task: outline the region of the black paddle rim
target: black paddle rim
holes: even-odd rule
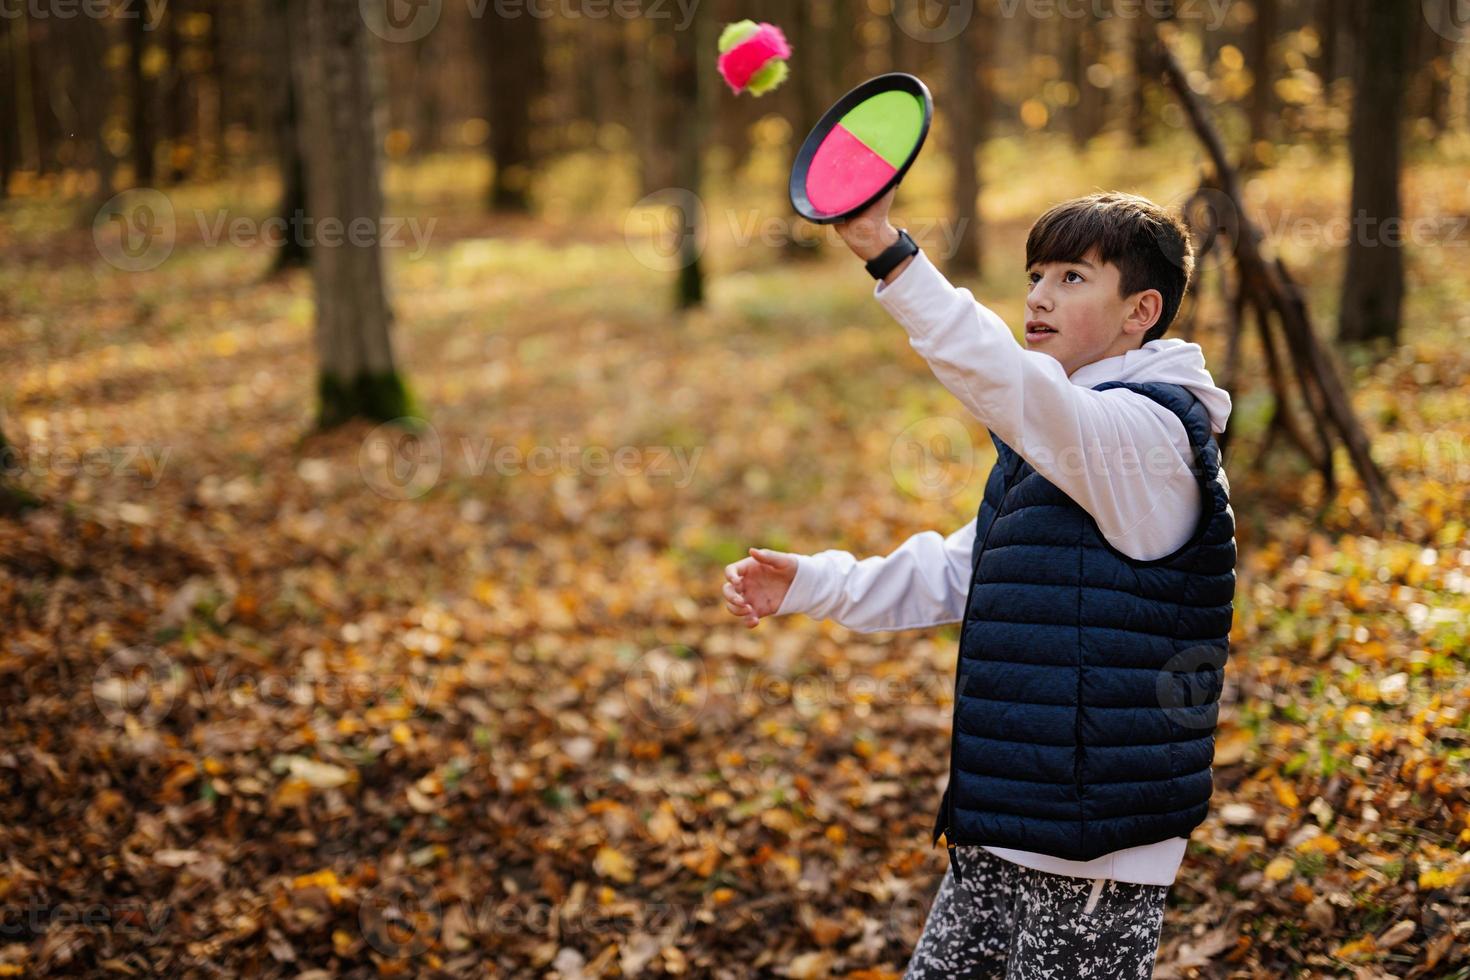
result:
[[[801,145],[794,162],[789,181],[789,197],[794,210],[802,217],[816,224],[833,224],[847,219],[863,211],[901,182],[921,150],[930,128],[933,110],[933,100],[929,90],[922,80],[908,73],[896,72],[881,75],[863,82],[842,96],[820,119]],[[841,213],[829,214],[817,211],[811,204],[806,191],[806,182],[812,161],[818,149],[832,130],[848,112],[875,95],[894,90],[907,92],[919,98],[923,105],[923,119],[917,140],[904,162],[881,188],[859,205]]]

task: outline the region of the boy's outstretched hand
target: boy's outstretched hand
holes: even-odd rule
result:
[[[796,555],[751,547],[750,556],[725,566],[726,581],[722,590],[728,610],[734,615],[742,617],[748,628],[754,628],[762,617],[774,614],[781,604],[795,576],[797,569]]]
[[[890,246],[899,240],[899,233],[890,220],[890,209],[897,190],[895,186],[864,211],[834,226],[840,236],[858,258],[866,262],[878,257]],[[882,278],[885,285],[893,283],[914,261],[915,256],[908,256]]]
[[[856,255],[865,262],[878,256],[889,246],[898,240],[898,231],[890,222],[890,210],[897,190],[895,186],[864,211],[834,226],[838,234]]]

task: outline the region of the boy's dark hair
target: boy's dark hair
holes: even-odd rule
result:
[[[1162,293],[1162,308],[1158,321],[1145,333],[1141,344],[1161,337],[1174,319],[1191,280],[1194,267],[1194,249],[1188,232],[1181,219],[1145,198],[1120,192],[1105,192],[1059,203],[1041,215],[1030,229],[1026,245],[1026,268],[1039,263],[1078,261],[1095,245],[1102,261],[1115,264],[1120,270],[1120,296],[1125,296],[1152,288]]]

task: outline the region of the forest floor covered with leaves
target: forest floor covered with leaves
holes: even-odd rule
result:
[[[129,273],[106,263],[60,187],[6,204],[0,214],[0,323],[6,425],[23,487],[41,503],[0,526],[0,975],[752,976],[899,976],[948,858],[928,840],[946,769],[956,630],[862,635],[797,616],[746,629],[723,609],[721,568],[750,547],[884,554],[917,530],[958,528],[973,515],[994,452],[982,428],[943,390],[871,296],[872,282],[832,238],[806,258],[764,240],[781,225],[782,133],[774,130],[739,174],[711,169],[708,307],[681,317],[671,313],[672,276],[646,241],[629,169],[573,155],[545,177],[538,219],[479,216],[483,164],[452,158],[390,169],[389,212],[435,219],[426,250],[390,250],[400,362],[430,424],[409,445],[366,423],[315,433],[310,276],[268,277],[268,248],[208,241],[218,211],[259,221],[271,213],[274,186],[251,174],[173,192],[178,241],[158,269]],[[1248,341],[1226,455],[1240,550],[1236,610],[1210,817],[1195,832],[1167,909],[1158,976],[1470,977],[1470,536],[1470,313],[1465,146],[1410,161],[1405,200],[1441,237],[1411,247],[1404,345],[1378,360],[1350,353],[1348,390],[1402,501],[1402,527],[1380,536],[1345,462],[1336,495],[1283,446],[1253,466],[1268,407],[1257,348]],[[1170,200],[1189,190],[1196,154],[1183,142],[1142,154],[1101,141],[1083,157],[1042,138],[986,147],[987,277],[968,284],[1012,324],[1021,323],[1025,228],[1052,200],[1118,185]],[[1345,163],[1302,148],[1249,187],[1330,337],[1342,254],[1291,224],[1330,221],[1348,194]],[[943,210],[939,155],[915,168],[895,210],[916,232]],[[1224,349],[1214,279],[1207,279],[1198,335],[1218,376]],[[938,483],[919,457],[937,436],[949,438]]]

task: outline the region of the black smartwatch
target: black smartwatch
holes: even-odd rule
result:
[[[904,228],[898,230],[898,240],[877,256],[866,263],[866,269],[876,281],[884,278],[903,261],[919,252],[919,247]]]

